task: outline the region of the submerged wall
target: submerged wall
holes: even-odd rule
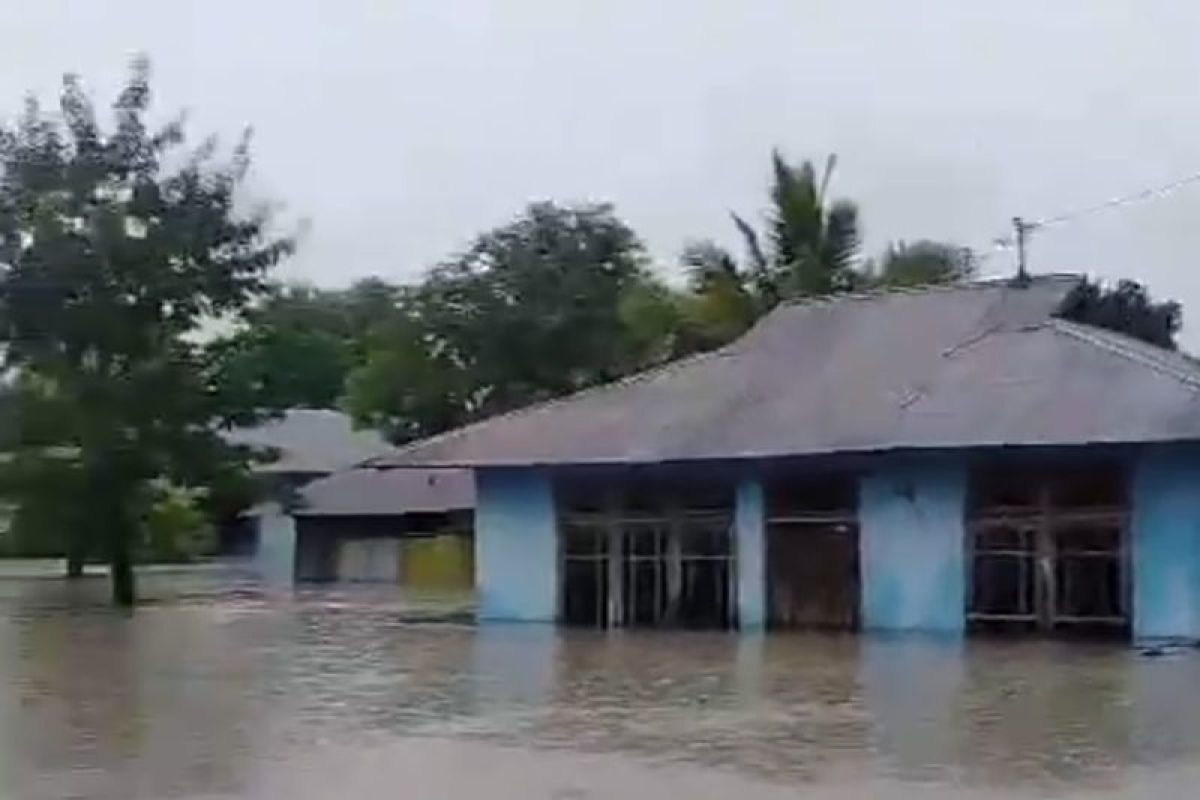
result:
[[[960,634],[965,626],[964,506],[966,493],[966,469],[959,463],[916,460],[888,461],[862,479],[860,486],[860,557],[863,629],[873,630],[914,630]]]
[[[957,636],[966,630],[967,582],[965,519],[968,471],[965,459],[949,456],[883,458],[860,479],[858,505],[862,627],[867,630],[932,632]],[[1200,450],[1157,450],[1140,455],[1131,474],[1130,556],[1133,632],[1136,639],[1200,639]],[[532,469],[478,470],[475,554],[480,619],[553,622],[558,612],[558,559],[557,522],[552,483],[547,472]],[[749,471],[738,485],[734,523],[737,555],[737,606],[741,629],[759,630],[767,621],[766,516],[762,485]]]
[[[1200,640],[1200,453],[1193,451],[1150,451],[1140,460],[1134,472],[1131,522],[1134,637],[1139,640],[1168,639]]]
[[[552,621],[557,615],[558,554],[556,516],[551,480],[546,473],[531,469],[491,469],[476,471],[476,517],[475,554],[479,619],[483,620]]]

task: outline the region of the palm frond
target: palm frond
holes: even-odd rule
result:
[[[833,173],[836,167],[838,159],[836,153],[831,153],[827,158],[821,181],[819,190],[817,194],[817,200],[818,204],[824,207],[829,185],[831,181]]]
[[[730,213],[735,225],[742,236],[753,267],[757,271],[766,271],[769,267],[769,262],[761,244],[757,233],[749,223],[736,213]]]
[[[823,264],[832,271],[843,271],[851,269],[858,254],[861,243],[858,221],[858,209],[856,204],[847,200],[841,200],[834,203],[827,212],[824,235],[820,246],[820,257]]]

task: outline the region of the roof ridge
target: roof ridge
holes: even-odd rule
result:
[[[931,282],[908,285],[883,286],[856,291],[837,292],[789,299],[781,302],[776,308],[810,307],[833,304],[850,301],[860,301],[878,299],[893,296],[904,296],[957,291],[994,289],[1013,286],[1013,279],[1009,277],[998,277],[966,281],[959,281],[947,283]],[[1054,281],[1081,280],[1085,277],[1079,273],[1061,272],[1063,273],[1043,273],[1030,276],[1031,284]]]
[[[1119,332],[1094,327],[1055,317],[1046,323],[1057,331],[1107,351],[1139,365],[1175,379],[1200,393],[1200,364],[1188,369],[1168,362],[1173,358],[1186,360],[1186,356],[1175,351],[1163,350],[1160,358],[1158,353],[1152,356],[1141,347],[1154,347]]]
[[[657,377],[677,369],[717,357],[729,355],[741,341],[741,337],[717,349],[692,354],[640,370],[611,381],[607,381],[566,394],[519,407],[511,410],[476,420],[429,437],[418,439],[401,446],[394,448],[393,452],[376,455],[358,464],[360,468],[388,469],[401,468],[390,464],[379,464],[380,459],[397,458],[418,447],[426,447],[465,434],[478,427],[504,420],[514,419],[565,403],[619,389]]]

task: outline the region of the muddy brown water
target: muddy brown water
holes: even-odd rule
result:
[[[129,616],[105,608],[103,582],[92,578],[75,587],[53,578],[0,578],[0,798],[556,798],[943,798],[1195,796],[1200,780],[1200,654],[1182,651],[1153,659],[1114,645],[802,635],[755,637],[730,634],[565,632],[542,626],[484,626],[437,619],[435,601],[405,597],[394,590],[345,587],[275,594],[211,570],[156,573],[143,581],[151,601]]]

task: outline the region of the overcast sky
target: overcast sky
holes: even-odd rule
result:
[[[437,0],[0,0],[0,114],[10,115],[30,89],[50,99],[63,71],[77,71],[107,104],[134,51],[151,55],[162,110],[189,109],[196,132],[215,131],[233,138],[246,123],[256,128],[255,189],[312,224],[301,251],[284,269],[287,276],[335,285],[370,273],[403,280],[464,245],[475,232],[506,221],[531,199],[612,200],[667,270],[688,238],[710,237],[734,244],[727,211],[758,212],[763,204],[768,151],[777,145],[793,158],[840,155],[835,191],[860,201],[869,252],[897,239],[936,238],[985,247],[1018,213],[1036,219],[1200,172],[1200,3],[1183,0]],[[1194,317],[1186,341],[1200,346],[1200,184],[1156,202],[1095,215],[1036,237],[1031,254],[1034,269],[1133,277],[1185,303]],[[1013,263],[1007,254],[989,259],[989,272],[1007,272]]]

